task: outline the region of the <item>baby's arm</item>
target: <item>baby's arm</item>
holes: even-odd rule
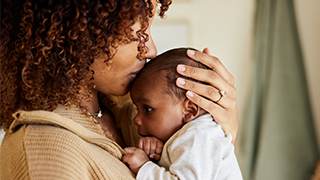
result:
[[[142,137],[138,140],[137,144],[137,148],[144,150],[144,151],[149,157],[149,158],[157,161],[160,160],[161,155],[163,148],[163,142],[155,137]]]

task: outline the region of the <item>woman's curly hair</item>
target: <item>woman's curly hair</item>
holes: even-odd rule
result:
[[[1,110],[0,127],[7,129],[13,121],[12,114],[18,110],[53,110],[60,104],[70,105],[75,104],[80,104],[79,93],[80,87],[86,87],[87,98],[90,98],[90,89],[94,86],[88,73],[92,73],[89,68],[95,58],[103,51],[111,60],[118,45],[132,42],[133,38],[131,26],[139,20],[141,28],[137,33],[140,42],[138,46],[139,53],[138,58],[142,57],[148,50],[145,44],[148,40],[148,36],[145,32],[148,27],[148,21],[153,15],[151,10],[155,7],[150,0],[97,0],[93,1],[87,0],[2,0],[1,5],[1,39],[0,68],[1,95],[0,106]],[[159,15],[163,17],[172,0],[156,0],[161,5]]]

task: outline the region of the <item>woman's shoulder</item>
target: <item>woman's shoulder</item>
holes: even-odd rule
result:
[[[69,133],[53,126],[49,125],[34,125],[36,124],[29,125],[23,124],[25,125],[21,125],[11,132],[7,132],[1,145],[0,156],[0,173],[2,177],[15,177],[20,175],[24,178],[29,179],[32,174],[31,172],[36,172],[35,169],[42,169],[51,165],[59,161],[63,164],[65,164],[66,160],[71,158],[69,157],[60,157],[66,154],[71,154],[73,145],[67,145],[68,141],[63,141],[68,138]],[[68,140],[73,140],[73,143],[76,143],[76,138],[72,138]]]
[[[99,175],[96,179],[100,177],[114,177],[119,175],[119,174],[129,179],[133,177],[127,167],[107,150],[97,144],[90,143],[69,130],[51,125],[45,125],[33,124],[31,125],[22,125],[14,133],[7,133],[3,142],[5,143],[1,147],[1,169],[3,164],[12,164],[13,162],[19,167],[24,167],[25,169],[20,171],[23,173],[28,174],[33,177],[57,177],[75,179],[87,179],[88,174],[91,178],[95,175]],[[1,171],[12,171],[12,167],[8,167]],[[118,170],[111,172],[109,168]],[[90,174],[94,172],[101,172],[97,174]]]
[[[83,147],[83,139],[74,133],[64,128],[55,126],[51,124],[23,124],[18,127],[13,131],[6,133],[3,142],[1,146],[2,152],[7,152],[7,144],[12,146],[16,146],[16,148],[11,147],[17,152],[23,152],[28,155],[35,153],[39,155],[40,154],[44,153],[48,154],[49,152],[53,153],[54,151],[64,153],[68,151],[76,151],[75,152]]]

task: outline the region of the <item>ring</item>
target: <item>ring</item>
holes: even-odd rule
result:
[[[224,98],[226,94],[227,93],[223,90],[220,90],[219,93],[221,95],[219,100],[217,101],[216,102],[216,103],[220,103]]]

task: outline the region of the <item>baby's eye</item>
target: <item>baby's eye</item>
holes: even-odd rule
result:
[[[153,109],[149,107],[145,107],[145,112],[148,113],[153,110]]]

